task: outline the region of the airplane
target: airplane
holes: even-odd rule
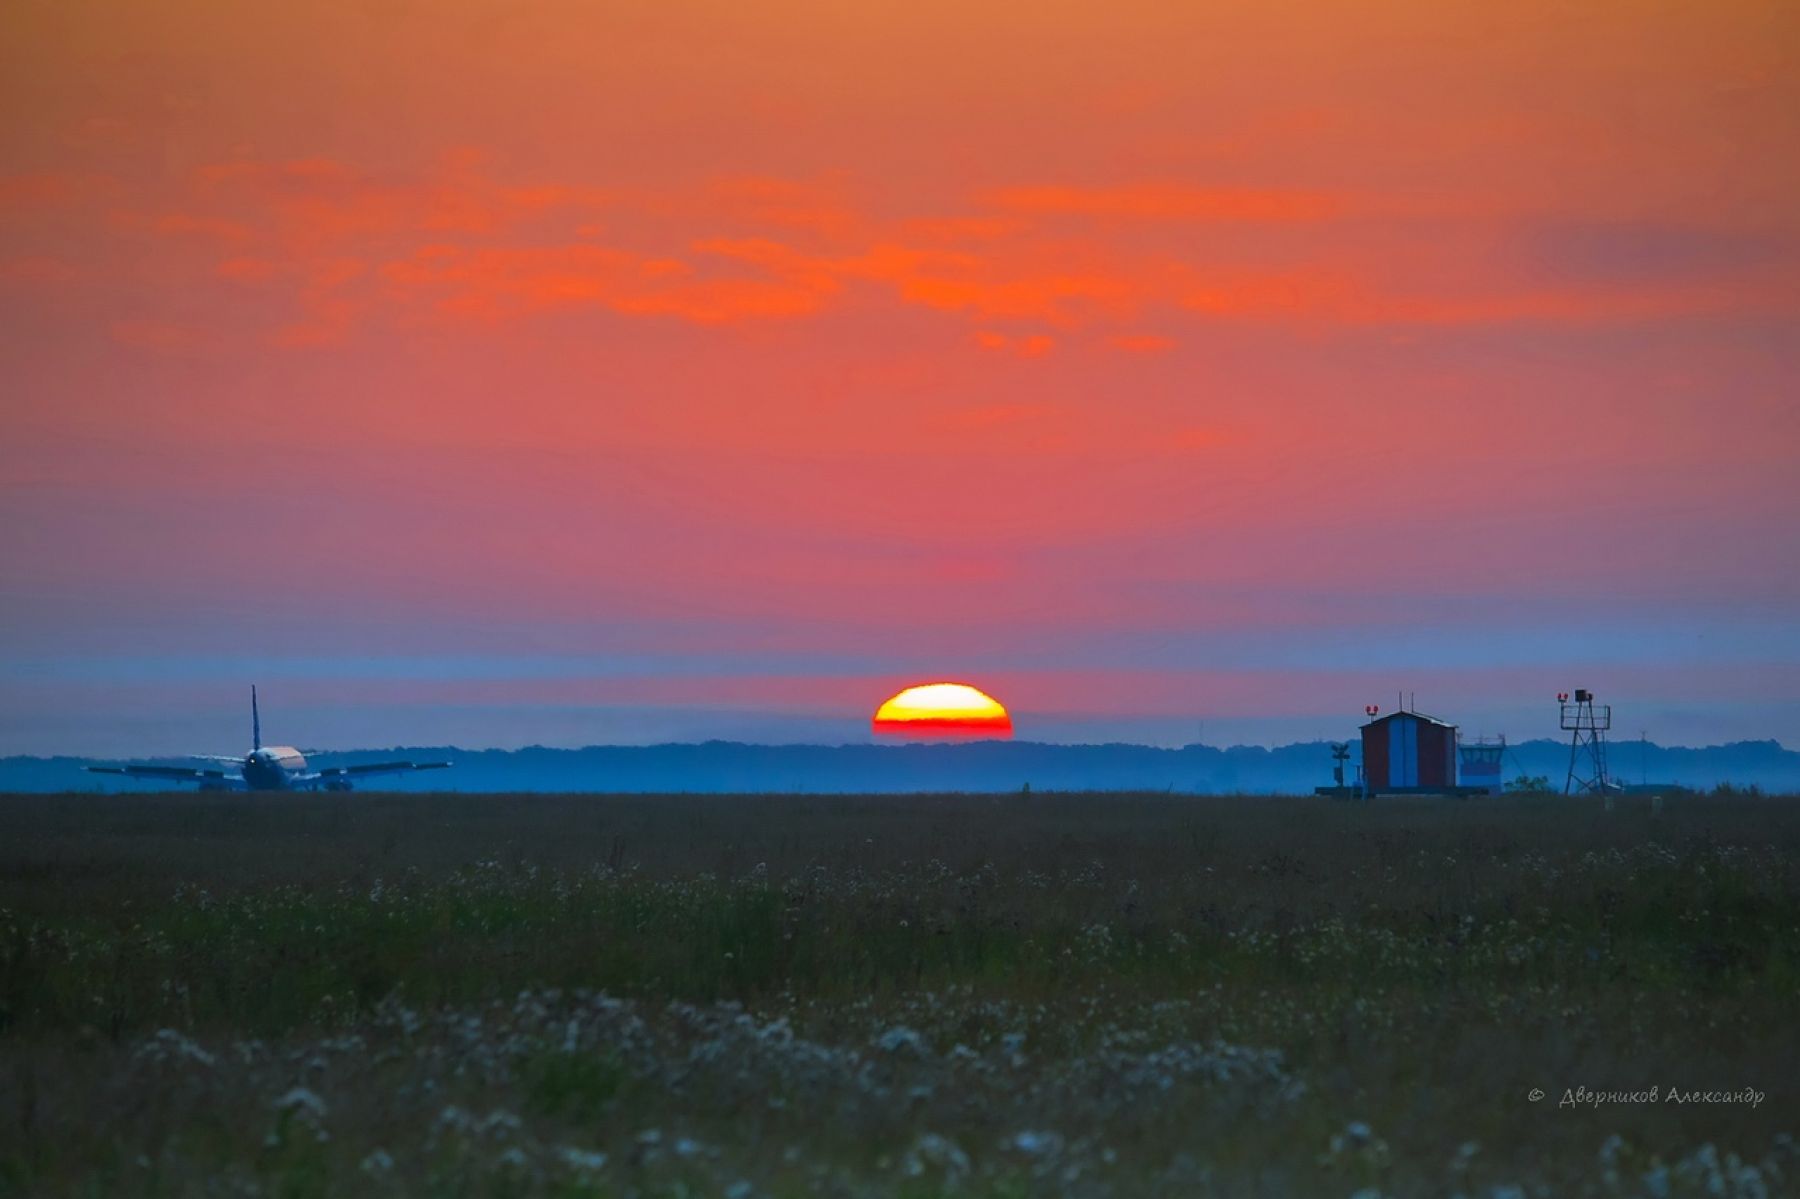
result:
[[[253,749],[245,756],[188,755],[193,758],[219,764],[211,768],[138,765],[85,767],[88,772],[198,784],[200,790],[288,791],[305,790],[351,791],[356,779],[375,775],[447,768],[450,762],[393,761],[314,770],[300,751],[290,746],[262,746],[256,687],[252,685]]]

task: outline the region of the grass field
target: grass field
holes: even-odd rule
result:
[[[0,797],[0,1193],[43,1195],[966,1195],[1784,1195],[1800,1185],[1800,801],[1776,797],[1681,797],[1653,814],[1646,799],[1374,802],[1157,795],[640,797],[387,795],[239,796]]]

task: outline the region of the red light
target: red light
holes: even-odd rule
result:
[[[1569,698],[1569,694],[1565,692],[1561,693],[1558,693],[1558,699],[1560,703],[1567,703]]]

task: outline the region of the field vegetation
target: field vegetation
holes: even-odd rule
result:
[[[20,1195],[829,1196],[1443,1195],[1756,1196],[1800,1193],[1795,1070],[1800,1062],[1800,803],[1785,797],[1679,796],[1662,803],[1529,797],[1371,802],[1161,795],[604,797],[600,796],[0,796],[0,1192]]]

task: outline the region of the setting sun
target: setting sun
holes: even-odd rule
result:
[[[979,689],[960,683],[933,683],[904,689],[881,705],[873,717],[872,728],[878,734],[972,734],[1009,738],[1013,728],[1010,716],[1003,705]]]

